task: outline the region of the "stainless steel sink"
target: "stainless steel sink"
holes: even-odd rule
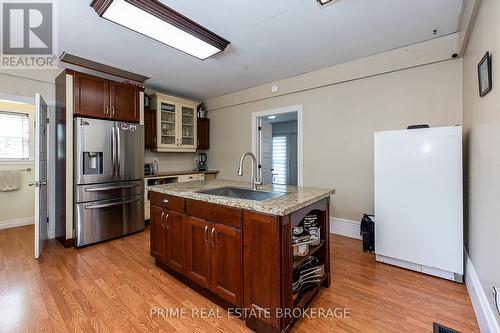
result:
[[[256,190],[249,189],[245,188],[233,187],[222,187],[218,188],[196,191],[197,193],[201,193],[211,195],[242,199],[258,201],[262,201],[280,197],[286,194],[285,192],[275,192]]]

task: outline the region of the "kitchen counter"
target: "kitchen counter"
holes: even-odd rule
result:
[[[284,216],[296,211],[313,203],[328,197],[335,193],[335,189],[325,189],[309,187],[302,187],[279,185],[265,185],[260,187],[261,190],[270,191],[285,192],[286,194],[280,197],[263,201],[258,201],[226,197],[197,193],[197,191],[228,186],[246,188],[251,189],[250,182],[245,182],[213,179],[206,181],[195,181],[162,185],[149,186],[148,190],[174,196],[206,202],[267,214],[279,216]]]
[[[153,175],[146,175],[145,178],[165,177],[172,176],[182,175],[193,174],[217,174],[220,172],[217,170],[208,170],[204,171],[190,170],[185,170],[183,171],[178,171],[158,172],[157,174]]]

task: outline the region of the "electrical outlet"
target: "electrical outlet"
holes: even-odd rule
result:
[[[497,287],[493,287],[493,291],[495,302],[496,308],[499,315],[500,315],[500,295],[499,291]]]

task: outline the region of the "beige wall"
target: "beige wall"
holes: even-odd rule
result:
[[[211,123],[211,148],[209,152],[210,167],[221,170],[220,179],[242,179],[236,176],[237,160],[242,153],[251,149],[251,112],[260,111],[294,105],[303,105],[304,119],[304,186],[332,187],[337,190],[332,202],[331,216],[359,221],[365,212],[373,212],[373,135],[375,131],[405,128],[409,124],[427,123],[433,126],[460,125],[462,116],[462,60],[447,60],[456,49],[458,42],[450,46],[448,39],[442,45],[435,41],[417,46],[415,52],[410,52],[412,48],[405,48],[339,66],[343,74],[349,68],[360,78],[345,76],[346,82],[308,89],[270,98],[267,95],[270,84],[207,101]],[[324,73],[309,74],[280,81],[280,86],[287,90],[289,79],[294,86],[313,87],[319,82],[314,78],[328,79]],[[324,70],[337,81],[334,66]],[[390,73],[372,76],[366,74],[385,71]],[[436,61],[440,62],[427,65],[421,63]],[[242,105],[237,103],[240,95]],[[250,177],[247,172],[245,179]]]
[[[152,162],[155,158],[158,162],[160,172],[161,171],[180,171],[191,170],[195,168],[194,159],[199,155],[196,153],[159,153],[153,152],[146,148],[145,153],[145,163]]]
[[[500,90],[498,85],[500,77],[500,35],[500,0],[482,0],[482,2],[463,61],[464,81],[463,87],[465,156],[467,161],[465,171],[466,234],[468,234],[468,253],[475,269],[496,319],[500,324],[500,317],[494,309],[494,304],[491,290],[493,286],[500,287],[500,267],[498,258],[500,239],[500,123]],[[493,90],[483,98],[479,98],[478,89],[477,65],[487,51],[493,52]]]
[[[15,163],[5,163],[0,161],[0,170],[17,170],[31,168],[32,170],[28,172],[26,171],[21,171],[21,186],[19,190],[6,192],[0,192],[0,230],[7,222],[34,217],[34,188],[28,186],[28,183],[34,179],[34,163],[31,162],[19,164]],[[30,115],[33,127],[34,117],[34,109],[33,105],[26,104],[8,103],[0,100],[0,110],[7,111],[27,113]],[[31,155],[33,152],[33,143],[30,143]],[[32,128],[31,133],[35,130]]]

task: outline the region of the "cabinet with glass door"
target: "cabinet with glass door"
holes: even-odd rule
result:
[[[196,142],[197,129],[196,112],[197,102],[177,98],[165,95],[155,94],[152,98],[151,106],[156,110],[157,118],[157,139],[156,150],[159,152],[167,152],[171,151],[182,152],[193,152],[197,149]]]

